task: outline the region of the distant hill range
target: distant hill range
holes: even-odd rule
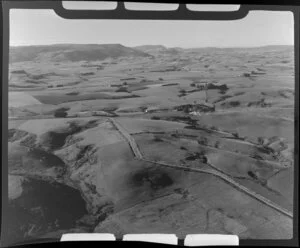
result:
[[[120,44],[58,44],[54,45],[24,46],[10,47],[10,53],[9,55],[10,63],[28,61],[82,61],[90,61],[103,60],[108,58],[131,57],[154,57],[158,55],[178,55],[183,52],[190,52],[194,53],[211,52],[219,51],[230,52],[245,50],[254,50],[259,51],[285,50],[289,51],[293,50],[293,46],[283,45],[273,46],[253,47],[219,48],[215,47],[189,48],[184,49],[178,47],[168,48],[162,45],[145,45],[133,47],[127,47]]]
[[[137,49],[126,47],[120,44],[60,44],[56,45],[27,46],[10,47],[9,59],[11,63],[15,62],[32,61],[86,61],[90,61],[103,60],[107,58],[132,57],[152,57],[152,55]]]

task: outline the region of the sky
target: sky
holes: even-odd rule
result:
[[[167,47],[181,47],[185,48],[200,47],[252,47],[270,45],[294,45],[294,24],[292,12],[264,11],[252,11],[243,19],[231,21],[184,21],[178,20],[174,21],[164,20],[160,21],[152,20],[69,20],[57,16],[53,10],[39,10],[13,9],[10,13],[10,46],[31,45],[42,45],[66,43],[91,44],[102,44],[117,43],[131,47],[141,45],[163,45]]]

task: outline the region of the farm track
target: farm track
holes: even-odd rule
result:
[[[178,169],[186,171],[201,173],[206,173],[220,178],[230,184],[237,189],[243,192],[261,202],[266,205],[291,218],[293,218],[293,214],[270,200],[251,190],[238,183],[230,177],[218,171],[214,170],[206,170],[194,168],[183,166],[174,165],[163,162],[159,162],[150,160],[144,158],[139,149],[135,141],[127,131],[113,118],[108,118],[114,125],[117,129],[128,142],[136,158],[142,161],[152,163],[158,165],[175,169]]]
[[[122,135],[125,138],[129,144],[136,158],[141,159],[143,159],[143,157],[134,139],[115,119],[111,118],[109,118],[109,119],[116,128]]]

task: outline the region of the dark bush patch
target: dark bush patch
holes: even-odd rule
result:
[[[142,170],[134,174],[131,180],[134,185],[139,187],[144,185],[146,184],[150,184],[150,188],[153,190],[157,190],[163,188],[164,188],[173,184],[173,180],[168,174],[161,170],[156,168],[155,169],[151,169],[147,168],[147,169]]]
[[[173,133],[172,132],[171,137],[178,138],[179,136],[179,134],[177,133]]]
[[[249,73],[243,73],[243,76],[246,77],[251,77],[251,74]]]
[[[191,125],[183,127],[186,129],[201,130],[202,130],[208,133],[213,133],[213,131],[209,129],[205,128],[207,127],[202,127],[195,125]]]
[[[128,94],[128,90],[127,87],[120,87],[114,92],[127,92]]]
[[[253,154],[251,154],[250,157],[251,157],[258,160],[263,160],[263,159],[259,154],[255,153]]]
[[[159,136],[155,135],[153,139],[154,142],[163,142],[163,138],[162,140]]]
[[[257,140],[258,144],[263,145],[264,143],[264,138],[262,137],[257,137]]]
[[[94,120],[90,120],[87,124],[82,127],[82,130],[87,130],[85,129],[93,128],[98,126],[98,120],[96,119]]]
[[[225,84],[220,85],[212,83],[208,83],[207,85],[207,89],[219,89],[221,91],[225,91],[225,93],[228,89],[227,85]]]
[[[235,138],[239,138],[239,134],[236,132],[232,132],[232,134],[234,137]]]
[[[206,146],[208,145],[208,139],[206,137],[202,137],[199,141],[198,139],[198,144]]]
[[[152,116],[151,119],[154,120],[160,120],[160,117],[156,116]]]
[[[180,90],[179,91],[180,95],[179,93],[178,97],[186,96],[186,90],[182,89]]]
[[[197,120],[192,119],[190,116],[170,116],[172,117],[167,117],[166,120],[171,121],[177,122],[181,122],[191,125],[195,125],[197,124]]]
[[[163,86],[174,86],[179,84],[177,83],[170,83],[166,84],[161,85]]]
[[[96,74],[93,72],[86,72],[84,73],[80,73],[81,76],[86,76],[92,75]]]
[[[129,80],[135,80],[137,78],[134,77],[130,77],[132,78],[124,78],[120,79],[120,81]]]
[[[240,102],[238,101],[230,101],[229,104],[230,106],[235,107],[240,106]]]
[[[220,130],[215,126],[211,126],[210,129],[216,131]]]
[[[207,163],[207,158],[204,153],[202,150],[201,152],[197,152],[190,154],[186,157],[184,158],[189,161],[193,161],[198,159],[201,161],[199,162],[206,163]]]
[[[123,85],[121,84],[111,84],[110,87],[121,87]]]
[[[68,92],[70,93],[66,93],[66,95],[78,95],[80,93],[78,92]]]
[[[247,174],[252,178],[256,180],[259,178],[255,175],[256,174],[251,171],[247,171],[249,172]]]
[[[60,108],[56,110],[55,109],[54,116],[54,117],[59,118],[63,118],[67,117],[68,113],[67,112],[69,109],[70,108],[66,108],[62,107],[64,108]]]

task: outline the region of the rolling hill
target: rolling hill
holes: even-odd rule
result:
[[[81,61],[83,60],[88,61],[103,60],[107,58],[130,57],[147,57],[152,56],[142,51],[132,48],[126,47],[120,44],[59,44],[55,45],[28,46],[11,47],[9,57],[10,63],[28,61]]]

